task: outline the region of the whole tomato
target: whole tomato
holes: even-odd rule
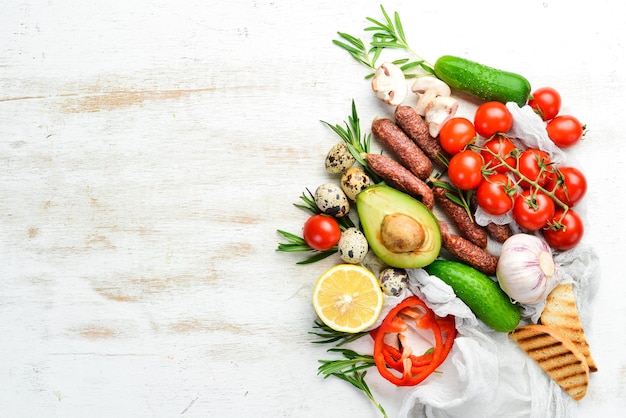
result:
[[[527,230],[532,231],[538,230],[547,226],[548,222],[553,219],[555,212],[555,204],[552,198],[545,194],[537,190],[531,189],[527,189],[518,194],[513,205],[513,219],[519,226]]]
[[[513,206],[513,198],[511,194],[513,189],[513,185],[511,179],[505,174],[496,173],[489,176],[481,182],[476,191],[477,204],[486,212],[492,215],[498,216],[507,213]]]
[[[554,144],[561,148],[567,148],[575,145],[581,140],[585,132],[585,127],[576,117],[569,115],[560,115],[551,120],[546,127],[548,136]]]
[[[469,119],[457,116],[444,123],[439,132],[439,142],[444,150],[450,154],[454,155],[460,152],[476,138],[476,129],[474,129],[474,125]]]
[[[498,173],[505,173],[509,171],[507,165],[510,167],[515,167],[516,163],[516,158],[514,152],[516,148],[515,144],[505,136],[497,135],[485,143],[481,151],[481,154],[485,163],[485,167]],[[503,164],[500,159],[504,160],[506,165]]]
[[[532,93],[532,98],[528,101],[528,105],[545,121],[551,120],[558,115],[561,107],[561,97],[557,90],[551,87],[543,87],[536,90]]]
[[[498,133],[504,134],[511,129],[513,122],[513,116],[503,103],[494,101],[482,103],[476,110],[474,117],[474,125],[477,133],[485,138],[489,138]]]
[[[532,185],[523,178],[525,178],[532,182],[534,182],[538,185],[543,187],[547,182],[549,177],[552,173],[553,169],[551,165],[551,161],[549,155],[545,152],[539,149],[533,148],[528,148],[521,152],[517,161],[517,168],[522,176],[523,176],[519,183],[522,188],[527,189]]]
[[[448,175],[451,182],[457,187],[462,190],[470,190],[476,188],[482,180],[482,169],[484,162],[482,156],[478,153],[472,150],[464,150],[454,155],[450,160],[448,167]]]
[[[575,247],[581,241],[584,234],[584,225],[580,216],[571,209],[566,212],[562,209],[557,209],[551,222],[552,226],[543,230],[543,235],[547,243],[553,248],[557,250],[568,250]]]
[[[572,207],[579,203],[585,195],[587,190],[587,181],[585,176],[578,168],[566,166],[567,167],[560,167],[551,174],[546,185],[546,189],[554,192],[555,197],[569,207]]]
[[[341,237],[341,230],[338,223],[333,217],[327,215],[317,214],[310,217],[305,223],[303,229],[303,238],[309,247],[315,250],[322,251],[328,250],[334,247],[338,242]]]
[[[454,117],[445,122],[439,133],[439,141],[443,149],[450,154],[453,155],[461,151],[476,138],[476,131],[471,121],[463,117]]]

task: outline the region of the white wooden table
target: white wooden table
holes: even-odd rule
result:
[[[309,299],[314,279],[337,259],[296,267],[299,257],[276,252],[278,228],[298,232],[307,214],[293,207],[302,192],[327,180],[322,158],[337,139],[319,120],[342,123],[354,98],[362,120],[368,121],[384,109],[374,98],[364,77],[366,70],[330,42],[338,31],[361,35],[366,16],[379,17],[379,1],[150,1],[6,0],[0,14],[0,370],[0,415],[4,417],[378,417],[364,395],[344,382],[316,376],[317,360],[324,357],[326,347],[314,346],[309,335],[314,315]],[[583,165],[589,184],[586,239],[596,247],[602,263],[601,284],[593,302],[593,320],[587,332],[599,369],[580,408],[582,417],[623,415],[626,405],[624,244],[624,153],[625,42],[622,15],[617,1],[450,1],[384,2],[387,11],[400,11],[411,46],[429,60],[450,53],[522,73],[536,86],[550,85],[562,92],[564,111],[578,115],[589,127],[588,139],[572,151]],[[385,406],[393,417],[397,405],[389,400]]]

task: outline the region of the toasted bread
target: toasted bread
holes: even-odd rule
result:
[[[585,396],[589,382],[589,369],[584,356],[571,341],[559,333],[555,328],[544,325],[529,325],[519,326],[508,335],[515,342],[574,399],[578,401]]]
[[[589,346],[580,320],[572,284],[560,284],[548,295],[545,307],[541,315],[541,324],[556,327],[560,333],[571,340],[577,347],[581,353],[585,356],[590,372],[595,372],[598,370],[595,362],[591,355]]]

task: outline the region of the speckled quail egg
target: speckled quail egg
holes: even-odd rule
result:
[[[397,268],[387,268],[379,273],[379,283],[384,294],[391,296],[397,296],[407,288],[408,284],[408,275],[405,269]]]
[[[349,168],[355,163],[355,159],[350,152],[345,142],[339,142],[330,149],[325,160],[325,166],[328,173],[335,174],[342,173]]]
[[[349,199],[355,201],[357,194],[366,188],[372,183],[368,175],[361,169],[357,167],[349,167],[343,175],[341,179],[341,187],[344,192]]]
[[[369,246],[366,237],[360,230],[355,227],[351,227],[342,232],[338,245],[338,253],[340,257],[344,262],[352,264],[357,264],[363,261],[368,252]]]
[[[342,217],[348,214],[350,208],[350,204],[348,198],[339,185],[332,183],[326,183],[321,185],[317,188],[314,196],[314,200],[319,209],[324,213],[336,217]]]

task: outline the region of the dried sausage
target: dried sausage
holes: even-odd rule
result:
[[[383,179],[389,185],[418,199],[431,210],[434,208],[434,198],[432,190],[428,185],[395,160],[392,158],[379,154],[366,154],[365,156],[369,168]]]
[[[442,240],[442,246],[454,256],[487,275],[494,276],[496,273],[498,258],[490,253],[462,237],[451,232],[446,224],[440,221],[440,225]]]
[[[428,157],[402,130],[395,122],[387,118],[378,118],[373,121],[371,130],[373,135],[386,147],[394,154],[398,162],[419,178],[423,180],[427,179],[431,174],[433,166],[432,162]]]
[[[407,135],[429,158],[434,164],[443,169],[447,168],[442,159],[446,160],[450,157],[442,147],[438,139],[430,135],[428,126],[414,108],[410,106],[403,105],[396,107],[394,114],[395,122]]]
[[[462,236],[481,248],[487,248],[488,240],[488,236],[487,231],[473,220],[468,213],[465,208],[448,198],[447,194],[448,190],[444,187],[437,185],[433,185],[433,191],[436,202],[456,225]]]

